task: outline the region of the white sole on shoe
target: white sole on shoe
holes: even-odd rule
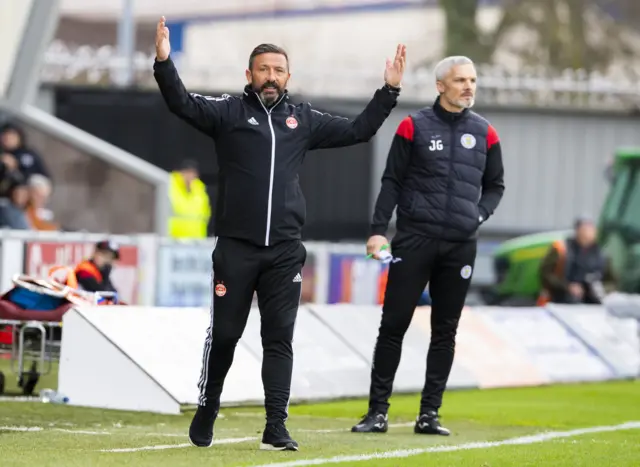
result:
[[[195,444],[189,436],[189,443],[193,446],[197,448],[209,448],[213,446],[213,438],[211,441],[209,445],[205,446],[200,446]]]
[[[286,445],[281,447],[277,447],[273,445],[261,442],[260,445],[260,450],[269,451],[298,451],[298,447],[291,443],[287,443]]]

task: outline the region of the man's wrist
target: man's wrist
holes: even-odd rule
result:
[[[480,223],[482,223],[487,220],[487,219],[489,216],[488,212],[483,206],[479,206],[478,208],[479,214],[479,219]]]
[[[370,232],[369,236],[386,236],[386,227],[382,226],[376,226],[378,225],[374,226],[370,226]]]
[[[386,81],[383,87],[383,88],[391,92],[398,94],[401,92],[401,85],[395,86],[392,85],[387,82]]]

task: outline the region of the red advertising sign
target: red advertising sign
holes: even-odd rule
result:
[[[26,248],[24,273],[39,278],[46,278],[51,267],[56,266],[75,266],[83,260],[89,258],[93,252],[95,243],[89,242],[44,242],[34,241],[25,243]],[[118,291],[120,298],[129,304],[136,304],[138,292],[138,250],[136,246],[120,245],[120,259],[114,266],[111,275],[112,282]]]

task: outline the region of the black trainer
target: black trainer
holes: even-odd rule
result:
[[[357,425],[353,426],[351,430],[352,432],[369,433],[386,433],[388,430],[388,418],[387,414],[382,413],[378,412],[370,412],[363,417],[363,418]]]
[[[419,434],[429,434],[436,435],[449,436],[451,431],[444,427],[442,427],[439,421],[437,412],[433,411],[429,411],[422,414],[417,418],[416,423],[414,427],[414,433]]]
[[[277,451],[298,451],[298,443],[292,439],[283,421],[274,423],[267,423],[262,438],[260,446],[260,450]]]
[[[218,414],[218,410],[212,407],[202,406],[198,406],[191,423],[189,431],[189,439],[192,445],[199,447],[211,447],[213,443],[213,427]]]

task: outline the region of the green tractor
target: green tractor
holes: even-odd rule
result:
[[[599,242],[612,263],[613,270],[618,280],[618,291],[628,293],[640,293],[640,148],[623,148],[616,151],[610,189],[601,212],[599,222]],[[494,265],[496,284],[489,300],[491,305],[520,305],[527,306],[534,305],[540,292],[539,270],[542,259],[554,241],[565,238],[573,232],[567,230],[553,232],[532,234],[512,239],[501,244],[494,253]]]

